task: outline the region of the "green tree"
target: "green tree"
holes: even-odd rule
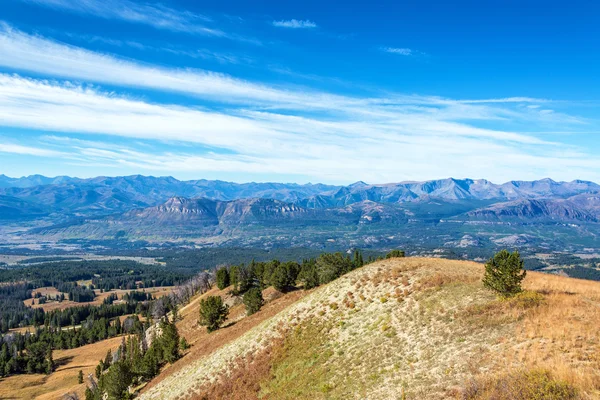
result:
[[[337,252],[338,253],[325,253],[318,257],[316,261],[316,267],[319,280],[319,284],[324,284],[330,282],[353,269],[352,261],[341,253]]]
[[[102,387],[106,392],[109,400],[118,400],[130,398],[128,389],[132,382],[133,377],[129,365],[126,361],[122,360],[112,364],[108,371],[103,377],[103,382]]]
[[[284,264],[280,264],[275,268],[270,277],[270,281],[273,287],[279,291],[285,291],[285,290],[289,283],[288,275]]]
[[[217,270],[216,275],[216,282],[217,286],[221,291],[230,285],[230,275],[228,270],[227,267],[222,267]]]
[[[103,363],[103,370],[105,370],[109,368],[112,363],[112,360],[113,358],[111,350],[110,349],[108,350]]]
[[[156,346],[152,345],[146,352],[143,357],[141,364],[140,373],[142,377],[146,380],[150,380],[158,374],[160,366],[160,361],[156,350]]]
[[[180,346],[179,344],[180,349],[185,350],[189,349],[190,347],[190,346],[187,341],[185,337],[182,337],[180,340]]]
[[[248,267],[243,264],[237,266],[232,266],[230,269],[230,283],[233,287],[233,293],[238,294],[245,293],[254,283],[255,278],[254,273],[254,265],[248,266]]]
[[[289,287],[294,286],[298,277],[300,271],[300,267],[298,263],[292,261],[282,264],[277,264],[272,272],[270,277],[270,281],[273,287],[278,290],[283,292]]]
[[[199,324],[207,327],[207,331],[210,333],[218,329],[228,316],[229,310],[228,306],[224,304],[222,298],[219,296],[209,296],[205,299],[201,300],[200,305],[200,315]]]
[[[250,289],[244,294],[243,298],[243,302],[246,308],[247,315],[251,315],[259,311],[262,306],[264,302],[261,289],[256,287]]]
[[[510,297],[522,291],[521,283],[527,274],[523,267],[524,263],[518,251],[511,253],[506,250],[502,250],[494,255],[485,265],[485,271],[483,281],[484,286],[494,291],[503,297]]]
[[[80,370],[78,374],[78,383],[81,384],[84,382],[84,379],[82,370]]]
[[[179,335],[176,327],[174,323],[170,323],[164,320],[161,324],[162,335],[160,339],[162,345],[163,351],[163,357],[166,362],[171,363],[177,360],[180,356],[179,347]]]
[[[353,258],[354,268],[359,268],[363,266],[364,264],[362,253],[359,249],[355,249]]]
[[[319,286],[319,277],[317,271],[316,263],[314,259],[309,260],[304,260],[298,277],[303,284],[303,289],[308,290]]]
[[[386,255],[386,259],[395,258],[400,258],[405,257],[405,251],[401,250],[392,250]]]

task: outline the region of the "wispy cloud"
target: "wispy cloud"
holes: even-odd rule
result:
[[[0,143],[0,153],[9,153],[23,155],[29,155],[45,157],[60,157],[66,155],[67,153],[46,149],[42,148],[26,146],[16,144],[6,143]]]
[[[225,36],[224,32],[218,29],[207,27],[205,23],[210,22],[210,18],[204,15],[184,10],[178,10],[159,4],[138,3],[127,0],[79,0],[75,1],[67,0],[21,0],[23,1],[66,11],[108,19],[113,19],[148,25],[158,29],[215,36]]]
[[[402,48],[386,47],[382,47],[381,50],[388,53],[400,55],[405,56],[411,56],[415,55],[415,53],[412,49],[408,48]]]
[[[491,108],[473,107],[478,104],[524,101],[531,103],[536,99],[525,98],[468,100],[464,101],[427,96],[411,96],[392,94],[382,97],[355,97],[339,95],[307,88],[289,88],[247,81],[212,71],[169,68],[155,66],[60,43],[43,37],[29,35],[0,22],[0,66],[23,71],[29,71],[61,78],[81,80],[103,84],[182,93],[211,101],[242,105],[246,107],[265,107],[271,109],[288,109],[321,112],[339,110],[359,116],[399,117],[399,111],[406,111],[406,107],[427,106],[421,113],[440,112],[437,108],[441,106],[458,111],[457,118],[464,118],[466,114],[472,118]],[[532,113],[522,114],[531,117]],[[512,118],[519,116],[513,113]]]
[[[315,22],[308,20],[302,20],[292,19],[290,20],[285,20],[273,21],[272,24],[277,27],[297,29],[315,28],[318,26]]]
[[[401,171],[418,171],[412,178],[428,178],[447,175],[468,176],[472,165],[479,165],[478,173],[491,179],[503,179],[512,176],[527,178],[536,176],[523,177],[523,168],[541,168],[560,179],[567,171],[557,170],[556,165],[570,165],[569,172],[582,170],[599,161],[583,152],[574,157],[572,148],[541,140],[534,136],[515,132],[487,129],[452,121],[458,112],[470,114],[484,108],[482,114],[495,112],[486,105],[470,105],[453,111],[454,105],[442,106],[437,113],[412,108],[383,112],[376,105],[356,121],[351,112],[342,108],[320,118],[241,109],[230,109],[220,112],[171,105],[153,104],[63,82],[48,82],[0,74],[0,125],[56,132],[40,143],[59,141],[56,147],[49,146],[49,151],[70,151],[73,159],[84,159],[86,164],[102,163],[168,173],[175,171],[217,171],[298,175],[330,181],[345,181],[350,176],[364,178],[374,182],[393,181],[406,177]],[[64,134],[98,134],[120,136],[123,140],[165,142],[161,147],[169,149],[170,143],[184,142],[192,145],[189,151],[175,150],[140,152],[140,146],[102,145],[90,140],[52,140]],[[194,145],[218,149],[214,152],[194,152]],[[545,161],[550,154],[555,163],[554,167]],[[529,155],[533,148],[536,156]]]

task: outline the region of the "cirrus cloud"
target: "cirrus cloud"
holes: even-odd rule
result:
[[[272,22],[273,26],[285,28],[298,29],[307,29],[316,28],[317,24],[309,20],[302,20],[292,19],[290,20],[281,20]]]

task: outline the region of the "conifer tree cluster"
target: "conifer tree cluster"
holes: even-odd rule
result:
[[[158,324],[160,334],[155,337],[148,347],[144,333],[125,338],[115,353],[108,351],[105,359],[100,361],[96,369],[97,382],[90,382],[86,390],[86,400],[100,400],[105,398],[118,400],[131,398],[130,387],[150,380],[158,374],[161,367],[167,363],[172,363],[180,358],[180,338],[176,327],[174,323],[165,318]]]

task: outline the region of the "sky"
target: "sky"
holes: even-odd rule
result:
[[[378,183],[447,178],[485,178],[498,183],[517,179],[600,180],[600,2],[575,0],[569,2],[520,0],[396,1],[186,1],[140,2],[132,0],[4,0],[0,12],[0,173],[15,177],[34,174],[86,177],[140,174],[191,179],[218,179],[239,182],[254,181],[348,183],[359,181]]]

